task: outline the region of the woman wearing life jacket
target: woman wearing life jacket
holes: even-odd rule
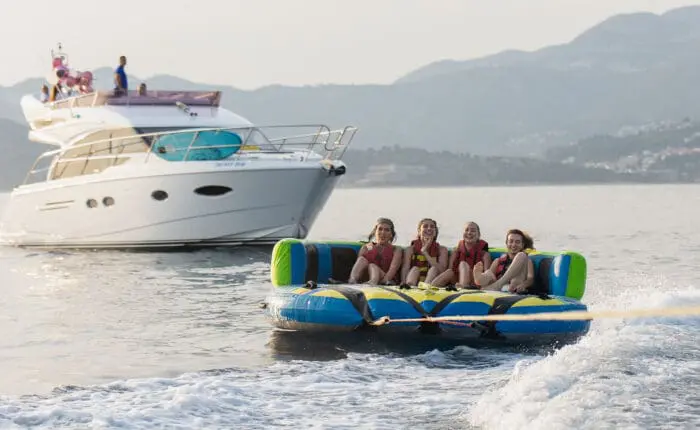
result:
[[[404,251],[401,278],[402,284],[414,286],[423,281],[429,283],[438,275],[444,271],[448,261],[448,251],[446,247],[442,246],[437,242],[438,232],[438,228],[436,222],[431,219],[427,218],[421,220],[418,225],[417,232],[417,236]]]
[[[484,271],[483,263],[476,263],[473,273],[475,283],[485,290],[506,291],[513,293],[524,293],[534,282],[534,264],[527,254],[527,250],[534,250],[533,240],[529,235],[518,229],[511,229],[507,233],[505,242],[508,251],[493,261],[488,270]]]
[[[430,283],[434,286],[441,287],[454,283],[456,288],[467,288],[474,285],[472,272],[477,263],[481,262],[484,267],[490,267],[492,260],[488,250],[489,246],[488,243],[480,238],[480,227],[474,222],[469,222],[464,226],[463,237],[454,249],[450,257],[447,269],[443,272]]]
[[[395,228],[393,222],[387,218],[379,218],[368,237],[369,243],[363,245],[358,253],[357,259],[352,269],[348,283],[352,284],[356,284],[368,278],[366,283],[374,285],[381,284],[395,284],[397,274],[401,264],[402,252],[401,248],[392,244],[396,238]]]

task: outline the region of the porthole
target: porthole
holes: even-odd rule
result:
[[[203,186],[198,188],[194,190],[194,192],[201,195],[210,196],[220,196],[232,191],[232,188],[226,186],[212,185],[207,186]]]
[[[97,207],[98,204],[96,200],[94,199],[88,199],[86,203],[86,204],[88,208],[93,208]]]
[[[168,193],[162,190],[155,190],[157,191],[153,191],[151,195],[154,200],[161,201],[166,200],[168,197]]]
[[[114,200],[112,197],[106,196],[108,197],[104,197],[102,201],[104,206],[111,206],[114,204]]]

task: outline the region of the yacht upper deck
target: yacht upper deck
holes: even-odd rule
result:
[[[96,91],[91,93],[65,98],[48,104],[57,109],[68,108],[110,106],[161,106],[176,105],[180,103],[189,107],[219,107],[221,99],[221,91],[175,91],[147,90],[145,95],[141,95],[136,91],[131,90],[121,95],[115,95],[113,91]]]

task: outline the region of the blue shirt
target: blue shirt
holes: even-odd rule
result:
[[[122,84],[124,89],[128,89],[128,82],[126,74],[124,70],[124,66],[119,65],[115,70],[115,72],[119,77],[119,79]],[[115,87],[117,87],[117,83],[115,81]]]

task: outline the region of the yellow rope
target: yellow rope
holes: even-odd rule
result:
[[[433,317],[398,319],[391,319],[387,316],[382,317],[374,321],[372,325],[379,326],[391,323],[404,322],[443,322],[447,323],[457,321],[527,321],[544,320],[548,321],[555,320],[582,320],[628,318],[661,317],[679,316],[700,315],[700,306],[695,306],[691,307],[682,307],[647,309],[617,310],[595,311],[597,312],[581,311],[547,312],[530,314],[488,315],[455,316]]]

